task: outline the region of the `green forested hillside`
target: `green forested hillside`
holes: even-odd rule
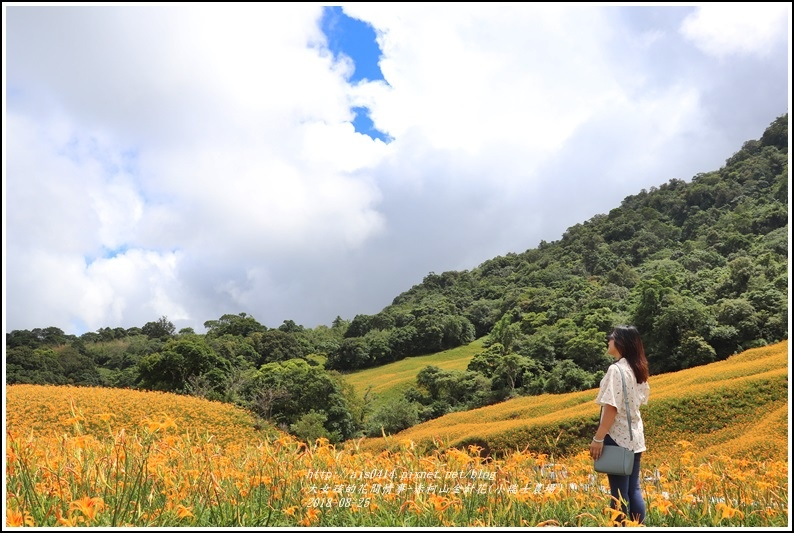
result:
[[[589,373],[602,366],[603,335],[617,322],[635,323],[642,332],[649,352],[655,354],[653,373],[671,371],[717,360],[759,343],[779,341],[787,335],[788,171],[788,114],[772,123],[760,140],[749,141],[718,170],[694,176],[689,183],[677,179],[626,198],[621,205],[567,230],[559,242],[541,242],[537,248],[489,260],[471,271],[432,274],[394,300],[393,304],[375,316],[354,318],[359,335],[381,330],[389,323],[398,331],[400,318],[409,315],[461,316],[474,326],[477,336],[487,333],[506,350],[542,362],[547,369],[568,360]]]
[[[184,393],[237,404],[304,438],[324,436],[335,442],[386,429],[392,432],[444,414],[492,404],[514,396],[570,392],[594,388],[606,367],[605,334],[617,323],[635,323],[644,338],[653,376],[719,361],[741,351],[788,338],[788,113],[776,119],[757,140],[749,140],[719,169],[694,176],[688,181],[676,179],[625,198],[619,206],[605,206],[603,213],[568,229],[557,242],[541,242],[536,248],[491,259],[471,270],[431,273],[374,316],[362,314],[311,329],[289,320],[272,329],[243,312],[205,321],[205,334],[186,329],[177,332],[166,316],[130,329],[106,327],[77,337],[52,326],[6,333],[6,383],[67,384],[133,388]],[[362,396],[354,385],[358,371],[470,345],[476,339],[480,344],[465,368],[446,368],[429,358],[411,384],[390,398]]]

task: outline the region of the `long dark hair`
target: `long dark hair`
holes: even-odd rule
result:
[[[634,373],[637,383],[642,383],[647,381],[649,373],[648,368],[648,363],[641,338],[636,326],[616,326],[612,331],[611,335],[614,340],[614,345],[622,357],[627,360]]]

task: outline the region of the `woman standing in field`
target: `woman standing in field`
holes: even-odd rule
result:
[[[612,508],[620,508],[628,518],[641,524],[645,521],[646,507],[639,484],[641,454],[646,450],[643,423],[639,408],[641,404],[647,404],[649,395],[648,372],[648,364],[641,338],[635,326],[616,326],[608,337],[608,353],[616,359],[616,363],[611,364],[601,382],[595,402],[602,406],[600,423],[590,446],[591,457],[595,460],[601,455],[605,445],[618,445],[634,450],[634,465],[631,474],[626,476],[608,474],[608,478],[612,497]],[[633,439],[630,438],[626,404],[623,395],[623,384],[620,369],[625,378],[630,414]]]

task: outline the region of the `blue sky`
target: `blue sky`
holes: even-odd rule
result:
[[[386,82],[378,64],[382,53],[377,43],[375,30],[371,25],[363,21],[346,15],[340,6],[330,6],[324,8],[322,17],[321,28],[327,39],[327,47],[334,55],[337,61],[344,61],[348,58],[352,63],[352,71],[348,78],[351,83],[362,83],[380,81]],[[390,137],[377,129],[370,116],[370,110],[364,106],[350,108],[355,115],[352,121],[355,131],[367,135],[373,139],[379,139],[387,143],[391,141]]]
[[[245,311],[270,328],[290,319],[308,328],[379,311],[430,272],[471,269],[488,259],[559,239],[567,228],[616,207],[629,194],[719,168],[745,141],[759,138],[767,126],[791,107],[790,3],[615,6],[593,4],[355,3],[332,8],[310,3],[40,5],[4,3],[3,225],[4,325],[7,331],[55,326],[75,335],[105,327],[138,327],[166,315],[177,327],[204,332],[203,322]]]
[[[340,6],[328,6],[323,9],[321,24],[321,30],[326,36],[328,49],[332,52],[337,60],[342,56],[346,56],[352,60],[352,72],[347,79],[354,83],[365,81],[372,81],[385,80],[378,64],[381,57],[381,52],[376,40],[377,35],[374,28],[366,22],[346,15]]]

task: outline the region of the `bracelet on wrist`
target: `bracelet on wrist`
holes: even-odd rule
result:
[[[600,439],[600,440],[595,438],[594,436],[592,440],[592,441],[598,443],[603,443],[604,441],[604,439]]]

